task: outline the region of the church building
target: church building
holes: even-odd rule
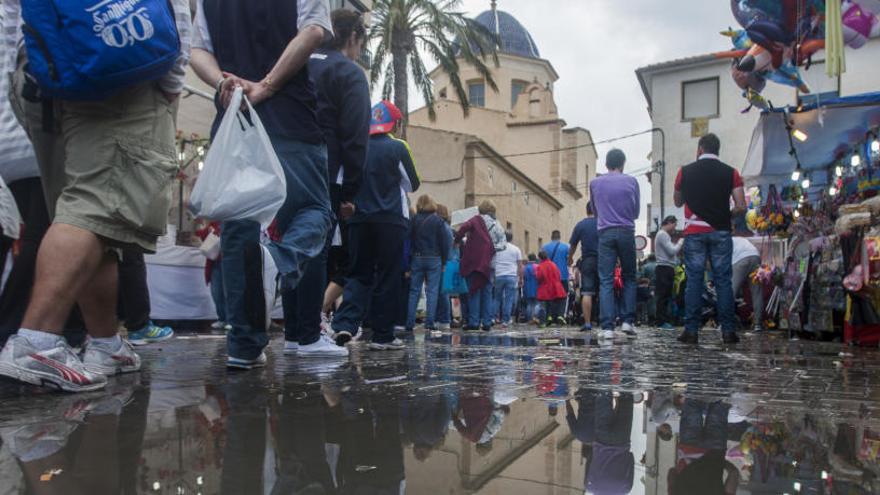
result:
[[[533,38],[517,19],[508,13],[497,9],[493,0],[492,9],[478,15],[475,19],[497,35],[499,65],[488,63],[499,91],[493,91],[473,66],[459,57],[460,77],[466,86],[471,107],[466,118],[447,77],[439,66],[430,73],[434,88],[436,119],[430,119],[426,107],[411,111],[407,138],[412,146],[424,187],[418,192],[430,194],[453,210],[477,205],[485,199],[491,199],[497,204],[498,218],[514,235],[514,242],[526,253],[536,253],[541,244],[549,241],[552,230],[559,229],[566,240],[574,226],[583,217],[589,193],[589,181],[595,177],[597,157],[589,130],[569,126],[560,116],[554,96],[554,86],[559,76],[550,61],[543,58]]]

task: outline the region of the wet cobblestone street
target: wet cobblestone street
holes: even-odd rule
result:
[[[49,393],[8,382],[0,383],[0,493],[167,493],[171,494],[354,493],[548,493],[878,493],[880,439],[880,354],[877,350],[784,339],[777,335],[746,335],[739,345],[722,348],[717,334],[705,331],[699,348],[675,343],[676,333],[641,328],[637,339],[597,345],[575,330],[548,331],[519,328],[509,332],[416,334],[408,338],[406,351],[376,353],[357,343],[346,361],[283,356],[280,336],[272,340],[267,368],[245,372],[226,371],[223,335],[183,335],[160,345],[138,348],[145,361],[142,373],[114,377],[106,391],[76,395]]]

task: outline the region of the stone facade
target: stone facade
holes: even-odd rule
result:
[[[473,177],[493,177],[489,180],[475,182],[474,203],[484,194],[497,202],[499,218],[511,218],[515,237],[523,241],[528,230],[529,250],[535,251],[539,239],[548,242],[551,231],[559,229],[566,238],[577,222],[582,219],[589,196],[589,182],[595,177],[597,157],[589,130],[577,127],[568,128],[566,122],[560,118],[553,92],[553,84],[560,78],[548,60],[506,52],[503,42],[498,65],[490,69],[498,88],[497,93],[486,85],[483,105],[472,106],[466,116],[451,85],[447,74],[438,68],[430,74],[434,85],[436,118],[431,120],[427,108],[416,109],[409,114],[410,126],[469,135],[491,149],[495,160],[501,160],[512,166],[510,174],[500,172],[501,167],[481,155],[473,155]],[[441,133],[418,132],[407,135],[418,160],[421,148],[435,149],[442,140]],[[474,67],[459,58],[460,78],[467,85],[485,83]],[[462,192],[441,186],[437,199],[442,203],[454,204]],[[426,178],[425,190],[432,190],[433,164],[418,164]],[[548,196],[554,200],[539,207],[535,207],[534,198]],[[515,175],[528,180],[514,179]]]
[[[471,135],[416,126],[409,126],[408,139],[412,146],[414,157],[422,182],[420,190],[412,195],[412,203],[420,194],[429,194],[452,211],[474,206],[487,199],[492,200],[497,206],[498,220],[515,234],[513,242],[526,253],[537,253],[541,241],[547,242],[554,227],[560,224],[563,205],[555,196],[541,187],[484,141]]]

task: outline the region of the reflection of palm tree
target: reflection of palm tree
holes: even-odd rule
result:
[[[494,34],[483,25],[455,10],[460,7],[461,0],[377,0],[373,5],[373,25],[369,37],[377,42],[370,72],[371,83],[375,85],[384,73],[385,78],[382,93],[387,100],[393,94],[394,104],[403,112],[404,116],[408,116],[408,83],[410,75],[428,107],[429,117],[434,118],[434,97],[431,80],[420,50],[429,53],[449,77],[451,85],[466,115],[469,107],[468,96],[459,74],[458,56],[474,67],[490,88],[497,91],[497,86],[485,61],[486,56],[492,56],[497,65],[496,42]]]

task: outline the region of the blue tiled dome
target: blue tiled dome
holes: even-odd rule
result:
[[[500,41],[500,51],[506,53],[524,57],[535,58],[540,58],[540,53],[533,39],[528,31],[511,15],[503,11],[488,10],[478,15],[475,20],[490,30],[498,36]],[[497,26],[496,23],[496,13],[497,15]]]

